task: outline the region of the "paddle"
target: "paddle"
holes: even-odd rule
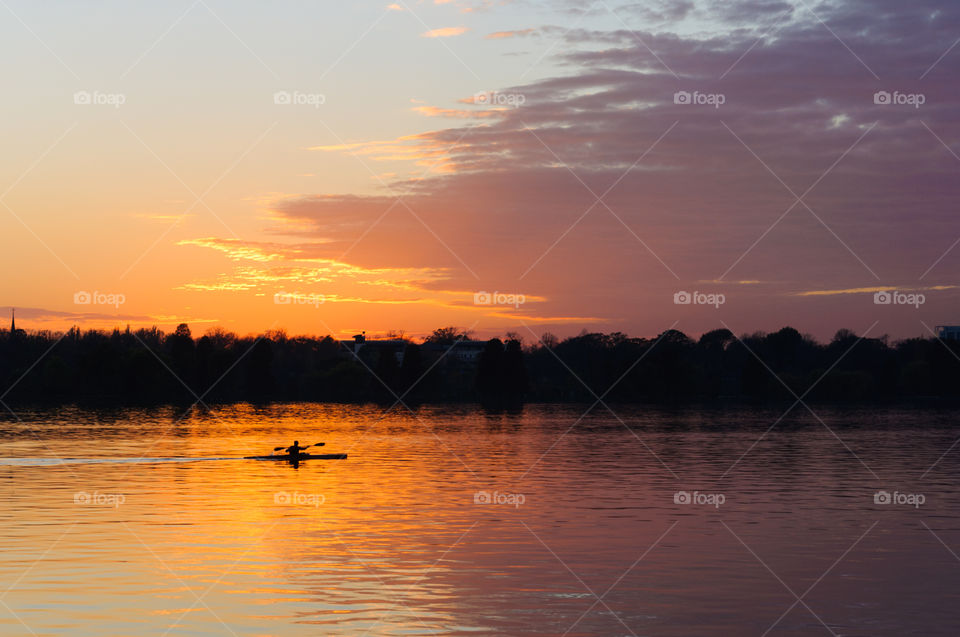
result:
[[[306,449],[313,446],[323,446],[326,444],[323,442],[319,443],[315,443],[311,445],[309,445],[305,447],[301,447],[301,449]],[[280,446],[282,447],[278,447],[274,448],[274,451],[278,451],[286,449],[288,447]]]

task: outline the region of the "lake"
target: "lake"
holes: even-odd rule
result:
[[[951,410],[797,408],[781,419],[786,408],[660,409],[614,406],[616,413],[584,406],[527,406],[521,414],[488,414],[469,407],[421,407],[414,415],[400,408],[384,415],[377,406],[294,404],[259,407],[243,404],[186,413],[175,408],[106,410],[20,408],[0,429],[0,635],[24,635],[571,635],[956,635],[960,630],[960,444],[959,412]],[[241,459],[293,441],[326,443],[321,452],[350,454],[348,460],[291,463]]]

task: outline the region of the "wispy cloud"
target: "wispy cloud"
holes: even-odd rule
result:
[[[523,320],[533,323],[569,323],[577,320],[569,317],[555,317],[527,314],[526,304],[540,304],[548,301],[546,297],[533,294],[509,294],[510,299],[523,298],[512,311],[500,311],[492,301],[477,302],[478,295],[488,298],[506,298],[507,294],[493,294],[461,288],[451,280],[449,269],[436,267],[366,267],[316,255],[311,248],[322,252],[324,244],[281,247],[274,243],[244,242],[236,240],[204,238],[182,241],[178,245],[201,247],[219,251],[232,260],[245,262],[213,279],[183,283],[174,289],[195,292],[252,293],[260,297],[282,292],[323,297],[323,303],[428,306],[469,313],[479,317],[502,319]]]
[[[526,29],[518,30],[500,31],[491,33],[485,36],[485,39],[503,39],[519,37],[523,37],[535,34],[538,31],[534,28],[528,28]]]
[[[703,284],[730,285],[759,285],[765,282],[758,280],[737,280],[715,279],[708,280],[701,280],[697,282]]]
[[[885,292],[893,290],[906,292],[923,291],[938,291],[956,289],[960,288],[960,286],[952,285],[940,285],[921,287],[900,286],[892,285],[888,286],[864,287],[841,289],[813,290],[797,292],[792,295],[797,296],[829,296],[855,294],[869,294],[879,292]]]
[[[470,30],[466,27],[444,27],[440,28],[434,29],[421,33],[421,37],[428,38],[442,38],[459,36]]]
[[[119,326],[124,324],[141,325],[172,325],[184,322],[195,323],[216,323],[219,319],[182,315],[153,314],[65,311],[34,307],[16,307],[17,327],[31,329],[47,329],[51,325],[56,328],[73,324],[90,327]],[[0,312],[9,316],[10,307],[0,307]]]
[[[141,213],[134,213],[134,217],[148,220],[169,223],[181,221],[196,216],[190,213],[182,214]]]
[[[428,117],[442,117],[468,119],[481,119],[501,116],[505,108],[481,110],[468,110],[444,108],[433,106],[421,106],[411,109]]]

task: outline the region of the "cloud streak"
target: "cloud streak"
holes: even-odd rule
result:
[[[459,36],[470,30],[466,27],[444,27],[426,31],[426,32],[421,33],[421,37],[428,38],[446,38]]]
[[[525,29],[519,30],[499,31],[491,33],[485,36],[485,39],[495,40],[500,39],[520,38],[536,34],[537,30],[534,28],[529,28]]]

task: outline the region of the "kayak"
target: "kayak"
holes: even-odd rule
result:
[[[347,459],[347,454],[300,454],[293,456],[286,454],[280,454],[264,456],[257,456],[245,457],[244,459],[264,460],[287,461],[294,462],[313,459],[318,460],[332,460]]]
[[[322,460],[346,459],[348,454],[300,454],[293,456],[286,454],[276,454],[278,455],[258,456],[245,457],[244,459],[264,460],[287,461],[300,461],[313,459]]]

